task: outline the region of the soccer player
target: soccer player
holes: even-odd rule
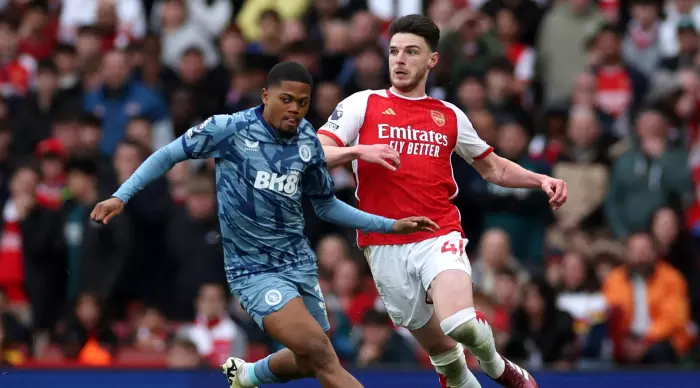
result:
[[[124,209],[130,198],[150,182],[164,174],[177,163],[188,158],[215,158],[218,206],[224,250],[225,269],[231,290],[258,325],[287,348],[251,365],[232,357],[222,366],[232,388],[254,387],[263,383],[274,383],[307,376],[316,376],[323,387],[361,387],[360,383],[342,368],[326,334],[329,324],[318,280],[316,259],[307,239],[303,235],[304,222],[301,204],[302,193],[312,198],[315,211],[321,218],[339,225],[377,233],[407,233],[436,230],[437,225],[425,217],[409,217],[398,221],[365,213],[343,203],[334,196],[332,181],[327,170],[322,148],[312,126],[303,119],[309,108],[312,79],[305,67],[293,62],[283,62],[270,69],[262,95],[263,106],[228,115],[217,115],[190,129],[181,137],[150,156],[110,199],[97,204],[90,216],[96,221],[107,223]]]
[[[474,308],[472,292],[471,269],[465,250],[466,241],[461,228],[459,210],[450,202],[457,194],[450,157],[454,151],[478,170],[486,181],[505,187],[542,189],[548,194],[551,206],[557,210],[566,200],[566,185],[563,181],[531,172],[493,153],[493,148],[480,139],[465,114],[452,104],[426,96],[426,82],[429,72],[439,63],[436,48],[440,35],[438,27],[428,18],[420,15],[410,15],[395,20],[390,27],[389,67],[392,87],[387,90],[368,90],[353,94],[339,104],[319,133],[329,167],[352,161],[358,186],[356,192],[360,209],[387,217],[399,217],[416,213],[429,215],[440,227],[439,231],[421,232],[406,237],[360,231],[357,244],[364,249],[379,293],[394,324],[408,328],[429,354],[444,387],[457,388],[480,387],[479,383],[467,368],[461,344],[478,357],[482,369],[494,380],[505,387],[531,388],[538,386],[530,374],[497,353],[490,327],[481,313]]]

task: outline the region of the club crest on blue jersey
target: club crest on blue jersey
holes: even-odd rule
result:
[[[301,145],[299,148],[299,155],[302,161],[307,162],[311,160],[311,152],[310,148],[306,145]]]

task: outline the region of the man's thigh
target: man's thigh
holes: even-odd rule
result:
[[[242,306],[260,328],[266,331],[262,320],[267,316],[280,310],[291,301],[301,296],[296,285],[284,277],[282,273],[272,272],[267,273],[261,273],[239,278],[228,283],[232,292],[240,302]]]
[[[369,264],[376,287],[390,317],[395,325],[414,330],[423,327],[430,319],[433,313],[433,306],[427,302],[425,289],[422,285],[419,270],[415,267],[410,259],[412,243],[405,245],[381,246],[372,246],[365,249],[365,255]]]
[[[284,275],[287,279],[295,284],[307,310],[325,332],[330,331],[330,324],[328,318],[324,299],[318,277],[316,267],[312,270],[301,271],[297,271]]]
[[[473,306],[471,271],[471,266],[465,250],[468,240],[464,239],[460,233],[454,232],[443,236],[422,242],[414,250],[413,258],[416,262],[415,264],[420,270],[422,285],[428,291],[429,299],[434,305],[437,319],[441,321],[459,311]]]

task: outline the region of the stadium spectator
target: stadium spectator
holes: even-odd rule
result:
[[[129,116],[144,115],[155,121],[162,119],[166,113],[164,104],[158,95],[154,94],[135,81],[129,81],[131,71],[126,63],[126,55],[121,52],[113,51],[104,56],[103,63],[103,75],[105,82],[101,88],[90,93],[84,98],[84,106],[86,110],[91,112],[104,120],[103,133],[100,150],[105,154],[112,155],[116,146],[124,137],[124,128]]]
[[[660,260],[651,236],[644,233],[634,233],[627,238],[627,255],[625,265],[613,270],[608,276],[603,286],[603,291],[608,304],[614,309],[611,333],[615,346],[616,359],[622,363],[667,364],[672,363],[686,354],[690,346],[691,336],[689,331],[690,311],[686,282],[681,273],[668,264]]]
[[[112,354],[117,344],[117,338],[111,329],[100,301],[95,295],[88,293],[82,293],[77,298],[74,307],[66,318],[57,326],[55,340],[60,346],[65,357],[84,365],[103,366],[111,364],[112,360]]]
[[[690,175],[688,170],[687,155],[683,150],[670,147],[668,139],[668,122],[659,112],[648,110],[641,113],[637,119],[636,130],[639,139],[638,144],[617,159],[613,167],[605,207],[607,221],[617,238],[625,238],[633,233],[646,230],[653,213],[659,208],[665,206],[683,206],[691,190]]]
[[[374,310],[368,310],[362,319],[361,331],[362,330],[360,343],[358,347],[356,363],[360,366],[364,367],[380,365],[415,365],[417,361],[415,354],[405,339],[392,328],[390,319],[387,313]]]
[[[586,41],[591,38],[603,21],[602,15],[591,0],[567,0],[558,3],[549,9],[543,18],[539,31],[537,45],[537,57],[541,64],[540,71],[541,80],[544,86],[544,100],[546,104],[568,97],[571,93],[574,79],[576,75],[581,73],[586,68],[586,53],[583,48]]]
[[[497,284],[496,280],[498,272],[502,270],[523,271],[519,262],[512,254],[510,240],[508,235],[504,230],[494,228],[486,230],[480,240],[479,252],[472,264],[472,276],[475,288],[489,296],[494,296],[497,291],[496,288]],[[521,272],[520,280],[522,280],[524,273]]]
[[[533,280],[524,286],[521,305],[514,311],[510,324],[510,333],[508,341],[505,347],[505,354],[512,359],[521,360],[530,368],[540,368],[544,365],[549,365],[568,368],[572,366],[576,358],[576,339],[573,329],[573,320],[571,316],[557,307],[555,290],[544,280],[540,278]]]
[[[72,159],[66,163],[66,183],[72,199],[65,203],[62,211],[65,217],[62,229],[70,227],[70,233],[64,234],[68,263],[68,296],[70,301],[82,292],[92,292],[111,307],[115,297],[115,291],[120,287],[123,274],[131,252],[133,239],[127,218],[102,226],[95,224],[89,217],[90,212],[99,199],[97,167],[94,161],[87,159]]]
[[[580,356],[585,359],[605,360],[609,355],[604,354],[607,336],[608,306],[595,276],[592,264],[578,252],[570,251],[563,257],[561,265],[561,284],[559,285],[560,293],[557,299],[557,307],[571,315],[574,320],[573,329],[579,340]]]
[[[505,231],[509,236],[513,255],[519,259],[521,264],[528,268],[536,269],[543,265],[542,257],[544,249],[545,228],[551,215],[545,194],[536,190],[506,188],[489,183],[487,189],[484,218],[485,228],[499,228]],[[543,164],[530,158],[527,154],[527,149],[529,138],[528,132],[520,124],[511,121],[502,125],[499,130],[499,136],[496,146],[499,154],[529,170],[540,173],[546,173],[547,167]]]
[[[194,176],[189,181],[187,198],[183,207],[178,209],[173,216],[166,231],[166,239],[169,243],[166,249],[168,260],[167,264],[169,276],[172,281],[170,287],[172,291],[168,293],[172,306],[171,317],[183,321],[190,321],[195,318],[195,314],[193,302],[198,295],[200,284],[216,284],[226,288],[226,278],[223,269],[223,260],[221,256],[222,246],[216,210],[216,201],[214,183],[209,176]]]
[[[226,304],[225,289],[219,284],[206,283],[200,288],[196,303],[196,317],[194,323],[181,328],[181,334],[190,340],[196,345],[199,355],[206,360],[212,366],[217,367],[225,362],[228,357],[245,357],[248,345],[246,336],[242,329],[233,321],[226,311]]]
[[[663,59],[661,50],[660,32],[659,34],[660,19],[658,2],[651,0],[636,0],[631,3],[630,13],[632,18],[628,25],[622,44],[622,54],[625,61],[647,77],[651,75]]]
[[[182,338],[177,338],[172,341],[168,348],[167,357],[167,364],[168,368],[177,369],[193,369],[206,367],[206,363],[199,356],[196,345],[192,341]]]
[[[145,351],[165,351],[167,343],[171,334],[168,329],[164,315],[158,310],[154,308],[146,308],[142,313],[139,319],[130,341],[137,349]]]

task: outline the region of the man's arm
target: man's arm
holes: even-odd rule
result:
[[[390,219],[361,211],[339,200],[334,195],[326,198],[316,197],[311,199],[315,212],[322,220],[347,228],[357,229],[366,232],[405,234],[423,231],[435,231],[440,227],[429,219],[425,217],[410,217],[399,220]]]
[[[187,159],[186,153],[182,144],[182,140],[178,138],[166,146],[158,150],[142,163],[130,178],[125,182],[121,186],[112,196],[121,200],[125,204],[137,193],[150,183],[164,175],[176,164]]]
[[[455,113],[457,120],[457,142],[454,151],[474,167],[486,181],[503,187],[522,188],[541,188],[550,198],[549,202],[554,210],[562,206],[566,200],[566,182],[548,176],[531,172],[512,162],[495,154],[490,146],[479,137],[467,116],[458,108],[451,103],[442,102]]]
[[[108,199],[97,204],[91,213],[91,218],[98,222],[107,223],[114,217],[123,211],[125,204],[137,193],[150,183],[163,175],[177,163],[189,159],[198,159],[215,158],[219,156],[218,144],[227,134],[227,130],[236,118],[228,115],[217,115],[209,118],[200,124],[191,128],[182,136],[157,151],[144,161],[129,179]]]
[[[550,199],[550,204],[555,210],[562,206],[566,200],[567,196],[567,187],[564,181],[541,174],[538,174],[525,169],[519,165],[497,155],[493,152],[491,152],[483,158],[477,160],[473,160],[472,165],[486,181],[503,187],[522,188],[540,188],[547,193]]]
[[[393,225],[396,220],[370,214],[359,210],[339,200],[335,195],[328,198],[321,198],[319,197],[311,199],[315,213],[323,220],[346,228],[357,229],[366,232],[388,233],[392,232]]]
[[[395,170],[399,163],[399,154],[387,145],[359,145],[351,146],[359,136],[359,130],[363,125],[369,96],[372,91],[364,91],[353,94],[338,104],[326,123],[318,131],[318,136],[324,150],[328,167],[333,168],[356,159],[361,159],[369,162],[381,164],[391,170]]]
[[[339,166],[356,159],[360,159],[368,162],[380,164],[391,171],[395,171],[400,164],[400,160],[399,153],[394,149],[388,145],[384,144],[347,146],[340,147],[334,139],[322,133],[319,133],[319,139],[323,147],[329,169]]]

